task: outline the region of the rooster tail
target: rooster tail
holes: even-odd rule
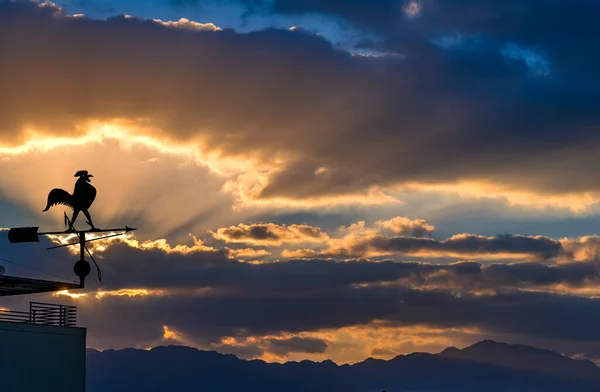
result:
[[[73,201],[73,196],[64,190],[62,189],[54,189],[49,193],[46,207],[42,212],[48,211],[52,207],[58,204],[64,205],[74,210]]]

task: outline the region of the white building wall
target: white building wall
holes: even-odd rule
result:
[[[17,323],[0,322],[0,392],[31,392],[35,391],[54,392],[85,392],[86,354],[86,329]]]

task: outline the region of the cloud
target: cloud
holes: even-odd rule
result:
[[[203,154],[213,154],[220,159],[237,159],[246,163],[229,175],[228,187],[242,199],[323,205],[335,202],[362,204],[365,195],[377,195],[377,200],[393,200],[388,188],[410,184],[454,184],[460,181],[486,179],[490,183],[539,195],[597,193],[600,183],[593,181],[597,147],[591,125],[598,122],[597,91],[568,70],[595,65],[586,49],[585,56],[564,56],[561,64],[555,59],[566,47],[550,43],[540,33],[540,25],[553,21],[538,13],[532,31],[515,40],[481,6],[469,1],[451,9],[446,1],[436,9],[422,1],[421,17],[411,23],[398,22],[405,2],[385,1],[376,9],[371,6],[341,8],[333,2],[318,3],[275,2],[276,12],[306,12],[322,10],[369,24],[382,18],[386,30],[393,19],[406,31],[404,44],[395,44],[404,57],[360,57],[338,49],[321,36],[287,29],[270,29],[243,34],[230,30],[173,28],[156,21],[117,17],[105,21],[69,17],[56,8],[21,1],[0,3],[0,34],[13,37],[0,48],[6,59],[1,66],[0,144],[17,148],[36,136],[73,138],[89,131],[90,120],[104,123],[127,119],[125,134],[143,136],[164,147],[192,144]],[[449,54],[430,40],[459,30],[456,19],[466,23],[466,35],[487,20],[490,31],[529,51],[539,38],[552,66],[553,80],[541,81],[532,89],[529,71],[511,66],[499,49]],[[422,34],[419,29],[434,29],[436,34]],[[583,43],[572,49],[581,55]],[[547,6],[553,13],[557,7],[554,3]],[[433,21],[440,21],[440,28],[435,30]]]
[[[375,227],[370,227],[363,221],[340,229],[343,236],[330,238],[326,245],[319,248],[287,249],[282,252],[282,257],[295,258],[333,257],[340,258],[378,257],[393,255],[426,258],[479,258],[547,260],[561,255],[562,245],[560,241],[542,236],[516,235],[507,234],[490,237],[472,234],[457,234],[443,240],[422,237],[432,232],[436,228],[423,220],[412,220],[402,217],[396,217],[389,220],[375,221]],[[383,233],[382,229],[387,229],[402,236],[388,237]]]
[[[595,261],[599,260],[600,252],[600,237],[595,235],[591,236],[585,236],[578,238],[568,238],[561,240],[563,250],[563,254],[560,260],[564,262],[579,261]]]
[[[597,295],[598,238],[594,236],[557,240],[542,236],[502,235],[491,237],[469,234],[455,235],[443,240],[414,237],[385,237],[380,233],[381,223],[371,228],[361,222],[339,229],[343,237],[330,237],[318,227],[274,224],[256,226],[273,230],[284,245],[283,237],[300,245],[307,241],[315,241],[316,249],[298,249],[298,253],[309,253],[310,258],[263,263],[271,258],[272,248],[217,249],[194,237],[194,244],[172,246],[166,239],[140,241],[132,234],[94,242],[92,249],[103,271],[104,283],[88,280],[88,286],[98,298],[114,296],[132,296],[148,297],[178,295],[220,296],[226,294],[266,295],[277,296],[309,291],[315,294],[351,287],[404,286],[413,289],[439,289],[473,293],[511,290],[560,291],[589,296]],[[71,267],[60,260],[75,259],[67,247],[48,254],[44,250],[51,243],[45,240],[38,246],[2,245],[4,258],[11,260],[40,260],[35,266],[48,270],[50,265],[64,266],[56,271],[59,275],[72,276]],[[484,260],[481,262],[455,262],[466,258]],[[406,258],[419,258],[424,262],[405,262]],[[275,239],[262,233],[257,240]],[[431,264],[431,258],[441,258],[441,264]],[[335,257],[329,260],[317,259],[324,255]],[[250,229],[251,224],[231,227]],[[383,222],[407,222],[395,218]],[[237,259],[251,259],[258,263],[248,263]],[[374,257],[374,261],[357,257]],[[291,256],[294,251],[290,251],[282,256]],[[58,242],[70,242],[67,237]],[[242,230],[244,236],[252,231]]]
[[[90,288],[96,287],[100,294],[98,298],[113,296],[146,297],[154,293],[158,296],[193,295],[216,297],[224,295],[276,296],[300,295],[308,290],[316,296],[331,290],[343,290],[355,287],[374,287],[391,284],[417,289],[445,289],[464,292],[474,292],[479,290],[510,291],[517,289],[543,289],[553,285],[562,285],[574,288],[594,287],[598,282],[598,263],[594,260],[565,264],[548,264],[532,262],[507,264],[498,263],[489,265],[473,262],[460,262],[449,264],[432,264],[413,262],[396,262],[392,261],[372,262],[364,260],[292,260],[276,263],[250,264],[229,258],[223,252],[203,250],[192,252],[168,252],[161,248],[134,248],[126,243],[117,243],[96,256],[104,269],[105,280],[100,287],[93,281],[89,282]],[[129,260],[121,264],[119,260]],[[133,290],[132,287],[145,288]]]
[[[271,255],[271,252],[263,249],[246,248],[242,249],[227,249],[228,253],[230,257],[246,259],[261,259],[267,256]]]
[[[252,264],[235,259],[244,256],[262,260],[251,249],[220,251],[210,247],[197,246],[176,250],[163,241],[156,241],[162,246],[144,246],[132,239],[114,240],[96,252],[96,257],[103,270],[104,282],[100,284],[91,279],[88,283],[89,288],[96,291],[97,298],[116,296],[145,297],[180,295],[220,296],[229,295],[285,296],[309,291],[316,295],[333,290],[364,286],[399,285],[416,289],[444,289],[470,292],[533,289],[552,291],[552,287],[560,285],[574,290],[595,287],[598,273],[597,259],[584,260],[580,255],[577,263],[566,262],[574,247],[562,253],[560,243],[546,238],[508,236],[497,238],[455,236],[456,238],[441,242],[428,239],[398,237],[390,239],[385,245],[401,243],[407,249],[400,250],[408,253],[422,251],[425,246],[440,250],[445,247],[448,252],[478,253],[512,252],[517,255],[527,252],[542,259],[552,253],[560,253],[561,264],[531,262],[507,264],[499,263],[486,265],[474,262],[461,262],[446,264],[434,264],[410,262],[354,260],[350,259],[332,260],[308,259]],[[129,260],[125,264],[119,260]]]
[[[322,339],[303,334],[296,335],[288,334],[280,335],[254,336],[232,336],[222,337],[219,342],[204,344],[195,344],[207,349],[216,350],[222,353],[229,354],[233,354],[241,358],[254,359],[259,358],[269,361],[286,359],[294,356],[303,355],[307,355],[311,356],[324,354],[328,348],[328,342]],[[180,343],[185,341],[180,333],[175,334],[169,329],[167,329],[171,338],[176,338]],[[194,346],[194,341],[188,341],[186,344]],[[165,340],[167,335],[167,330],[165,325]]]
[[[411,254],[437,254],[458,257],[497,255],[509,255],[531,257],[545,259],[556,256],[562,250],[559,242],[543,236],[502,235],[490,237],[468,234],[458,234],[442,241],[401,237],[391,238],[376,238],[368,243],[356,244],[355,248],[367,247],[377,251]]]
[[[512,43],[508,43],[501,52],[508,58],[514,60],[522,60],[531,70],[533,74],[547,76],[551,73],[550,63],[545,55],[528,49],[523,48],[518,45]]]
[[[156,297],[144,299],[112,297],[89,303],[87,306],[79,302],[79,312],[81,319],[88,327],[93,338],[92,346],[114,346],[138,342],[143,345],[163,336],[162,324],[169,323],[191,341],[205,345],[217,343],[225,336],[248,337],[287,333],[295,334],[326,329],[334,330],[349,326],[366,325],[378,320],[390,328],[406,326],[424,325],[436,328],[478,328],[486,334],[505,333],[559,340],[594,341],[600,320],[593,316],[598,310],[598,299],[540,293],[505,293],[494,295],[457,295],[451,292],[415,291],[405,289],[377,287],[348,289],[335,291],[335,296],[296,295],[284,297],[246,296],[199,297],[178,296]]]
[[[319,339],[311,338],[292,337],[287,339],[271,339],[269,342],[270,346],[270,350],[273,354],[282,356],[291,353],[307,353],[311,354],[318,353],[323,353],[327,348],[327,342]]]
[[[195,22],[185,18],[181,18],[177,21],[164,21],[157,19],[153,20],[156,22],[167,27],[186,29],[197,31],[217,31],[222,29],[212,23],[201,23]]]
[[[407,16],[411,18],[415,18],[419,16],[421,12],[421,5],[419,1],[409,1],[404,8],[404,12]]]
[[[330,237],[319,228],[306,225],[278,225],[271,223],[260,223],[251,225],[243,224],[217,229],[216,232],[211,231],[212,236],[216,239],[231,243],[243,243],[247,244],[279,246],[285,243],[289,244],[313,242],[320,243],[328,241]]]
[[[74,298],[60,294],[60,301],[78,305],[80,322],[88,327],[91,346],[98,348],[136,346],[143,348],[165,343],[165,325],[170,332],[168,338],[192,346],[239,354],[245,357],[278,360],[290,358],[324,358],[332,355],[345,361],[355,361],[371,355],[370,349],[382,349],[403,328],[439,329],[437,340],[422,334],[387,348],[400,351],[418,347],[431,349],[449,344],[451,336],[470,342],[478,337],[502,334],[562,341],[568,339],[583,341],[592,339],[600,321],[588,315],[594,314],[600,295],[600,265],[594,260],[558,264],[529,262],[512,264],[463,262],[444,264],[409,262],[353,260],[297,260],[252,264],[229,258],[227,253],[202,249],[191,252],[172,252],[170,246],[138,247],[134,241],[117,241],[96,254],[103,271],[103,283],[88,278],[87,295]],[[361,328],[369,331],[370,337],[357,334]],[[377,356],[387,357],[392,354],[376,351]],[[354,340],[347,335],[353,327]],[[464,331],[453,336],[452,329]],[[372,339],[384,339],[378,343]]]
[[[399,235],[404,235],[408,234],[414,237],[423,237],[429,235],[435,230],[435,226],[429,225],[424,219],[419,219],[414,221],[404,217],[396,217],[389,220],[375,222],[376,225],[385,228],[392,230],[395,233]]]
[[[416,42],[410,36],[422,38],[444,32],[462,32],[468,35],[475,34],[489,37],[493,40],[508,42],[518,42],[548,47],[558,55],[561,51],[563,56],[553,56],[557,62],[579,62],[584,50],[593,43],[588,29],[595,24],[588,11],[599,8],[597,4],[591,5],[584,0],[574,0],[568,7],[561,1],[548,1],[541,6],[536,0],[508,1],[500,4],[492,0],[469,0],[457,2],[453,0],[384,0],[376,4],[354,0],[343,2],[333,0],[315,1],[289,0],[263,1],[263,3],[263,9],[278,14],[288,15],[309,14],[323,14],[337,17],[365,30],[374,30],[379,34],[386,36],[388,40],[382,40],[380,44],[409,47]],[[569,37],[574,37],[579,43],[574,46],[558,39],[565,34],[563,29],[554,30],[548,27],[560,22],[569,29]],[[421,15],[417,22],[404,20],[400,16],[402,12]],[[564,55],[570,46],[573,57],[567,60]],[[512,28],[505,28],[510,24]]]
[[[180,333],[171,327],[164,325],[163,328],[164,329],[163,338],[166,341],[171,343],[172,344],[182,344],[183,340]]]

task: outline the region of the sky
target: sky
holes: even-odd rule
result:
[[[78,305],[79,323],[88,329],[88,347],[102,349],[180,344],[274,362],[308,359],[352,363],[371,357],[387,359],[414,351],[437,352],[449,346],[463,347],[485,338],[531,345],[600,362],[600,194],[599,157],[600,91],[597,15],[600,3],[586,0],[374,0],[79,0],[50,2],[0,0],[0,228],[39,226],[45,230],[62,230],[64,208],[42,212],[51,188],[73,189],[76,171],[88,170],[99,193],[90,211],[97,227],[133,226],[137,232],[93,243],[93,251],[104,273],[100,283],[92,272],[84,290],[2,299],[1,307],[18,309],[33,299]],[[70,240],[64,236],[45,239],[39,244],[9,244],[6,230],[0,232],[0,261],[9,275],[73,280],[73,249],[44,250],[50,243]],[[75,227],[86,227],[82,217]]]

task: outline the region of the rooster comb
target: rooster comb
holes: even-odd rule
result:
[[[74,177],[90,176],[89,175],[87,170],[86,170],[81,170],[77,172]]]

